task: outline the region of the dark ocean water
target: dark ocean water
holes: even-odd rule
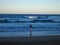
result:
[[[8,36],[12,37],[10,36],[16,36],[14,37],[19,36],[30,36],[30,30],[32,30],[32,36],[39,36],[52,35],[60,35],[60,14],[0,14],[0,37],[7,37],[5,36],[10,37]],[[31,26],[33,27],[30,27]]]

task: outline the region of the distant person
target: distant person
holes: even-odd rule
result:
[[[32,35],[32,25],[30,25],[30,38]]]
[[[30,25],[30,28],[32,28],[32,25]]]

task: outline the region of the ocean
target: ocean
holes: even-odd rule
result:
[[[30,33],[32,33],[32,36],[49,36],[49,35],[60,35],[60,14],[0,14],[0,37],[24,37],[24,36],[30,36]],[[30,32],[31,31],[31,32]]]

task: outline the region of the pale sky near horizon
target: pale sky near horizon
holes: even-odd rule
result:
[[[6,14],[4,13],[13,14],[60,14],[60,0],[0,0],[0,14]]]

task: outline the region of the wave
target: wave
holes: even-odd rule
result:
[[[38,22],[37,23],[39,22],[48,23],[56,23],[56,22],[60,23],[60,21],[48,20],[36,20],[26,21],[14,20],[13,21],[5,19],[6,20],[0,20],[0,23],[32,23],[30,22],[34,23]]]

